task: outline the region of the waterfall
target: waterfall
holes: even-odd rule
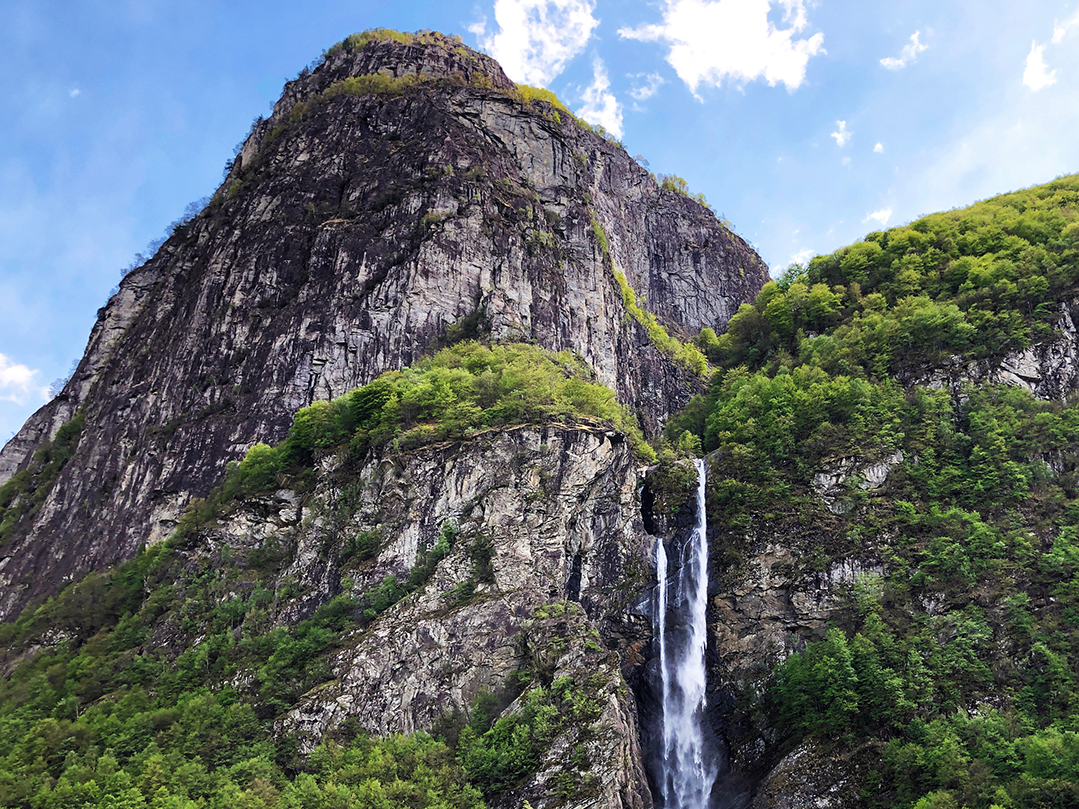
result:
[[[669,577],[667,554],[662,539],[658,540],[656,552],[658,602],[654,617],[655,632],[659,645],[662,711],[660,719],[662,752],[657,781],[660,795],[657,804],[664,809],[706,809],[716,776],[715,766],[706,750],[702,723],[705,704],[705,665],[708,550],[706,532],[705,494],[705,462],[698,459],[697,524],[691,536],[682,546],[680,564]]]

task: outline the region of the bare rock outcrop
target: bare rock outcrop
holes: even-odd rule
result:
[[[432,446],[403,455],[375,455],[359,469],[338,473],[333,459],[326,459],[315,491],[304,498],[289,490],[247,501],[187,542],[193,556],[227,553],[241,557],[272,543],[290,558],[278,584],[296,595],[275,620],[288,624],[342,592],[364,593],[393,575],[404,582],[417,559],[452,525],[455,542],[420,589],[391,606],[343,642],[330,661],[330,677],[278,720],[279,729],[297,734],[306,751],[348,721],[375,735],[431,729],[471,710],[482,693],[507,693],[518,673],[527,673],[526,684],[503,713],[518,712],[537,686],[562,697],[565,706],[553,721],[556,731],[538,768],[513,789],[496,797],[494,806],[579,806],[650,809],[652,801],[642,763],[635,701],[624,680],[638,661],[634,651],[647,641],[650,628],[631,608],[650,578],[651,540],[643,529],[637,497],[638,465],[622,436],[600,428],[524,427],[491,431],[461,444]],[[338,552],[343,538],[360,532],[381,537],[375,557],[343,574]],[[477,576],[473,557],[477,541],[489,550],[489,575]],[[158,639],[167,644],[167,626]]]
[[[400,41],[376,38],[358,48],[334,48],[320,67],[288,84],[271,117],[256,124],[207,210],[178,229],[149,263],[129,274],[100,314],[85,355],[63,393],[31,418],[0,454],[0,481],[30,464],[33,452],[78,411],[86,416],[80,444],[38,512],[20,523],[0,551],[0,618],[12,618],[23,605],[92,570],[103,570],[169,535],[190,498],[206,495],[252,442],[283,439],[296,408],[332,397],[410,363],[442,341],[470,336],[533,341],[548,349],[576,351],[653,432],[702,385],[698,377],[655,347],[646,329],[628,312],[616,269],[673,335],[689,339],[705,326],[722,330],[740,303],[751,300],[768,276],[758,256],[705,208],[686,197],[660,188],[623,150],[544,101],[526,101],[493,61],[441,35],[428,34]]]

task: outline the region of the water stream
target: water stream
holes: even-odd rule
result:
[[[702,722],[706,699],[705,659],[708,551],[706,533],[705,494],[705,462],[698,459],[697,524],[686,542],[681,546],[679,564],[669,565],[663,541],[657,541],[657,607],[654,614],[655,635],[659,645],[661,692],[660,740],[662,748],[656,780],[659,791],[657,805],[663,809],[707,809],[716,774],[716,767],[706,747]]]

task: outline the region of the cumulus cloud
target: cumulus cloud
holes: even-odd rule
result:
[[[885,57],[880,60],[881,65],[890,70],[898,70],[903,68],[917,59],[917,55],[923,51],[927,50],[928,46],[923,44],[919,41],[920,31],[916,31],[910,38],[908,44],[903,47],[899,58],[891,57]]]
[[[1056,83],[1055,70],[1050,71],[1044,59],[1045,44],[1039,46],[1036,42],[1032,42],[1032,48],[1026,59],[1026,64],[1023,76],[1023,84],[1035,92]]]
[[[816,253],[810,248],[803,248],[791,256],[787,265],[793,264],[803,266],[807,266],[809,261]]]
[[[638,83],[628,93],[637,101],[643,101],[653,96],[664,82],[663,77],[657,73],[647,74],[645,73],[631,74],[630,78],[638,79]]]
[[[468,28],[476,36],[481,47],[499,61],[508,76],[516,82],[544,86],[561,73],[569,62],[583,51],[599,21],[593,15],[595,8],[594,0],[495,0],[494,12],[498,30],[488,33],[486,18]]]
[[[39,371],[24,365],[14,363],[0,352],[0,400],[13,402],[19,404],[25,404],[36,398],[44,401],[48,399],[48,389],[38,384],[36,380]]]
[[[807,38],[796,38],[808,26],[804,0],[703,0],[666,0],[662,23],[619,29],[620,36],[629,39],[664,43],[670,46],[667,61],[695,95],[701,83],[720,86],[725,79],[740,85],[763,78],[771,87],[782,82],[790,92],[801,86],[805,79],[807,62],[812,56],[824,53],[823,34],[817,33]],[[774,4],[783,8],[782,29],[768,18]]]
[[[609,91],[610,83],[604,63],[597,57],[593,64],[593,83],[582,91],[583,106],[575,113],[590,123],[600,125],[617,138],[621,138],[623,133],[623,114],[622,107],[613,93]]]
[[[868,222],[872,220],[878,222],[881,227],[886,226],[892,215],[893,211],[891,208],[885,208],[868,214],[863,221],[863,223]]]
[[[877,142],[874,147],[873,150],[874,153],[883,153],[884,148],[881,142]]]
[[[838,129],[829,136],[835,139],[838,146],[842,148],[850,141],[853,133],[848,130],[846,122],[842,120],[837,120],[836,122]]]

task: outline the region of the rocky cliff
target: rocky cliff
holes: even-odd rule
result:
[[[508,713],[519,712],[533,694],[568,689],[574,703],[564,709],[536,767],[491,805],[593,806],[647,809],[652,803],[643,768],[635,701],[625,682],[649,637],[648,621],[635,613],[633,603],[650,587],[652,539],[644,530],[637,497],[638,465],[622,436],[607,429],[549,427],[495,430],[462,444],[435,446],[405,454],[374,453],[358,468],[342,468],[339,456],[326,457],[313,492],[282,491],[236,502],[217,522],[185,540],[185,567],[222,571],[219,600],[246,596],[250,569],[271,551],[278,560],[276,573],[259,585],[276,593],[274,622],[289,627],[335,598],[361,599],[388,580],[407,581],[418,560],[448,536],[450,545],[420,588],[337,641],[322,680],[277,720],[277,730],[299,738],[304,753],[346,725],[378,735],[442,730],[475,709],[483,695],[502,695]],[[180,631],[177,615],[156,627],[154,644],[181,652],[192,641]],[[350,537],[369,536],[377,549],[358,565],[347,557]],[[253,671],[236,681],[241,690],[255,688]],[[483,546],[482,572],[476,567],[477,546]]]
[[[558,105],[515,87],[492,60],[438,34],[416,36],[360,36],[330,50],[320,66],[289,83],[270,118],[256,122],[213,201],[192,221],[179,227],[152,259],[129,274],[99,315],[83,359],[61,394],[32,417],[0,454],[0,479],[42,471],[35,456],[78,412],[84,419],[76,451],[7,530],[0,561],[0,617],[13,617],[21,606],[92,570],[104,570],[169,535],[190,498],[206,495],[252,442],[281,440],[296,408],[366,383],[383,371],[403,367],[442,340],[471,336],[532,341],[546,348],[575,350],[652,433],[702,385],[686,362],[676,362],[633,294],[674,338],[690,339],[704,326],[721,331],[740,303],[752,298],[767,278],[757,254],[697,202],[663,189],[617,145],[589,131]]]

